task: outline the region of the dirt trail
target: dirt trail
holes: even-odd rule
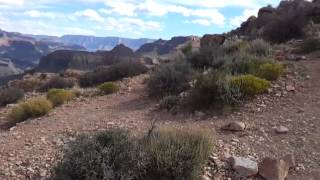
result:
[[[192,124],[211,128],[216,130],[217,140],[217,155],[221,158],[229,151],[231,155],[249,155],[259,160],[266,156],[279,157],[291,153],[295,155],[298,165],[290,174],[289,180],[319,180],[320,174],[320,81],[320,61],[301,62],[307,67],[310,79],[301,84],[304,87],[297,87],[296,93],[290,93],[281,98],[270,95],[263,96],[228,116],[218,116],[210,115],[200,118],[193,115],[184,114],[175,116],[165,112],[154,111],[156,104],[146,98],[142,79],[138,79],[133,86],[133,91],[127,93],[93,98],[86,100],[75,101],[56,109],[47,116],[21,124],[9,131],[0,131],[0,179],[10,180],[15,179],[45,179],[61,154],[61,150],[65,143],[73,139],[74,135],[85,132],[104,130],[111,127],[118,127],[141,131],[145,130],[150,124],[150,120],[156,118],[161,123],[176,125]],[[244,121],[248,127],[246,131],[241,133],[228,133],[220,130],[221,126],[230,121]],[[275,133],[273,126],[284,125],[290,129],[289,133],[280,135]]]

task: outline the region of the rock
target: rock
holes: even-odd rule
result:
[[[293,155],[288,155],[280,159],[276,159],[270,158],[268,157],[263,159],[261,163],[259,165],[259,174],[264,178],[267,180],[285,180],[288,174],[289,168],[295,166],[295,161]]]
[[[244,131],[246,127],[245,123],[237,121],[233,122],[227,124],[220,129],[231,131]]]
[[[247,177],[256,175],[258,172],[258,166],[257,162],[252,160],[248,158],[240,157],[231,157],[233,164],[233,169],[243,177]]]
[[[221,45],[225,42],[226,37],[225,36],[216,34],[212,35],[207,34],[205,35],[201,38],[200,44],[201,48],[210,48],[214,47],[214,48]]]
[[[204,180],[211,180],[211,178],[206,175],[203,175],[201,179]]]
[[[287,127],[283,126],[280,126],[275,128],[276,133],[280,134],[284,134],[289,132],[289,129]]]
[[[287,91],[290,92],[295,91],[297,89],[292,85],[287,85],[286,88]]]

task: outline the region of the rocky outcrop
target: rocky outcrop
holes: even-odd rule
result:
[[[136,56],[134,52],[129,48],[123,45],[117,45],[113,50],[109,51],[104,51],[92,52],[82,51],[60,50],[56,51],[42,58],[37,69],[38,71],[47,72],[62,72],[68,69],[85,70],[91,70],[96,68],[99,66],[105,66],[109,65],[125,60],[131,59],[135,60],[139,60],[139,56]]]
[[[162,55],[169,54],[169,53],[177,51],[181,45],[183,45],[190,41],[192,41],[194,37],[190,36],[189,37],[185,37],[179,36],[181,37],[174,37],[170,40],[164,40],[160,39],[152,43],[148,43],[140,47],[136,52],[141,55],[147,54],[154,53],[158,55]]]
[[[212,48],[222,45],[225,41],[226,37],[225,36],[216,34],[212,35],[207,34],[205,35],[201,38],[200,45],[201,48]]]
[[[281,1],[278,7],[274,8],[271,6],[264,7],[259,10],[257,17],[253,16],[246,21],[242,23],[240,27],[230,32],[229,35],[234,36],[234,35],[243,36],[258,37],[262,37],[264,32],[269,25],[276,19],[280,19],[284,20],[288,17],[297,17],[295,19],[299,19],[304,18],[300,21],[307,21],[307,24],[309,20],[313,20],[315,23],[320,22],[320,16],[319,3],[302,0],[293,0],[291,1]]]
[[[0,59],[0,77],[2,77],[14,75],[19,73],[20,72],[14,65],[11,61],[10,59]]]

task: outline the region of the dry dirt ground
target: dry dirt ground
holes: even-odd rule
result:
[[[294,154],[298,165],[290,171],[289,180],[320,180],[320,174],[320,61],[307,61],[294,63],[295,68],[305,66],[305,70],[300,72],[299,68],[294,69],[274,85],[273,91],[266,95],[261,96],[230,114],[226,113],[217,113],[209,111],[202,116],[185,113],[174,115],[170,113],[156,110],[156,103],[147,98],[142,78],[134,78],[131,83],[132,90],[118,94],[87,99],[83,98],[55,109],[47,116],[37,119],[27,121],[8,130],[0,129],[0,179],[8,180],[15,179],[47,179],[54,165],[61,156],[61,151],[65,144],[74,139],[75,135],[86,132],[94,132],[103,130],[113,127],[119,127],[129,129],[139,133],[148,129],[152,120],[157,120],[158,124],[168,124],[176,126],[192,125],[205,127],[213,129],[217,144],[215,155],[218,159],[216,164],[219,169],[216,176],[222,179],[238,179],[230,169],[229,165],[223,160],[230,155],[253,157],[258,161],[267,156],[274,157],[281,157],[287,154]],[[244,121],[248,127],[244,132],[234,133],[220,130],[221,126],[230,121]],[[290,131],[286,134],[276,134],[274,128],[280,125],[288,127]],[[288,85],[294,85],[297,89],[293,92],[288,92],[284,87]],[[302,81],[298,79],[301,73],[305,73],[310,76]],[[259,176],[245,179],[260,179]],[[0,116],[5,116],[5,110],[0,110],[4,113]]]

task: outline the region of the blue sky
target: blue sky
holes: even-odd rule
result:
[[[256,15],[259,8],[270,4],[274,6],[278,5],[281,0],[0,0],[0,28],[4,30],[32,34],[51,35],[60,36],[66,34],[91,35],[100,36],[117,36],[135,38],[160,38],[167,39],[173,36],[184,35],[202,35],[208,33],[220,33],[229,31],[237,27],[251,15]]]

